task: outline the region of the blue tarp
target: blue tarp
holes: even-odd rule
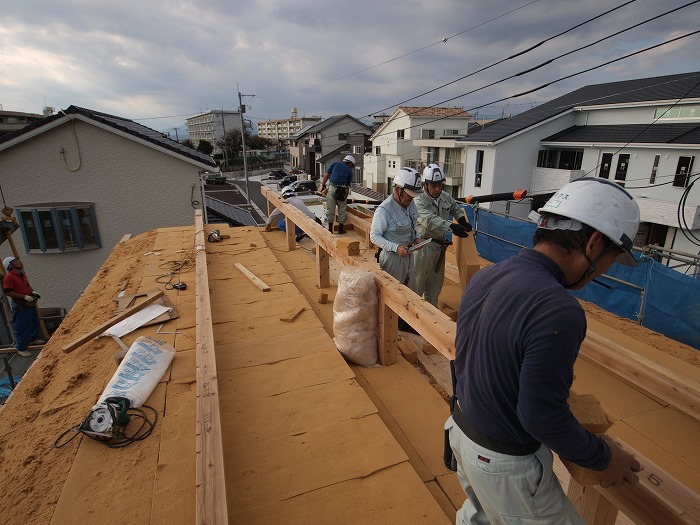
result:
[[[603,276],[597,279],[612,289],[592,283],[580,291],[572,292],[576,297],[590,302],[618,316],[640,322],[641,325],[700,350],[700,281],[669,268],[650,257],[636,255],[639,265],[635,268],[614,264],[606,275],[630,284],[619,283]],[[498,262],[517,254],[521,246],[531,247],[536,226],[532,223],[501,216],[482,209],[475,210],[470,207],[465,207],[471,223],[476,227],[475,241],[479,255],[490,262]]]

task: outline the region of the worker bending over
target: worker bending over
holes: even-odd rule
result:
[[[608,270],[615,261],[630,266],[637,266],[631,251],[640,220],[639,207],[629,193],[617,184],[598,178],[581,178],[562,187],[530,218],[538,222],[532,249],[522,249],[518,255],[476,272],[464,292],[457,319],[455,368],[457,403],[446,425],[458,468],[459,479],[468,497],[457,515],[457,524],[505,524],[510,523],[585,524],[565,494],[552,470],[553,450],[562,458],[594,471],[604,488],[638,480],[639,463],[607,436],[601,437],[586,431],[572,415],[567,401],[573,380],[574,363],[586,334],[586,317],[583,308],[569,290],[579,290]]]
[[[462,209],[454,198],[444,191],[445,177],[440,167],[436,164],[430,164],[423,170],[423,193],[416,197],[415,202],[419,215],[417,222],[417,230],[420,237],[424,239],[431,238],[432,242],[414,254],[416,273],[416,292],[427,301],[437,307],[438,298],[443,286],[445,270],[445,252],[451,241],[448,240],[448,231],[461,238],[467,237],[472,228],[463,214]],[[458,219],[457,224],[449,219],[450,215]]]

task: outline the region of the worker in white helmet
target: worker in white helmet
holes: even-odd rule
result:
[[[460,480],[468,498],[457,514],[456,523],[500,523],[585,524],[565,494],[552,470],[553,451],[564,459],[591,470],[605,487],[638,482],[639,462],[609,437],[590,434],[574,417],[567,402],[573,380],[573,366],[586,333],[586,318],[583,308],[569,290],[579,290],[607,271],[615,261],[634,267],[637,263],[631,251],[640,220],[639,207],[626,189],[603,178],[582,178],[560,188],[538,212],[530,214],[538,226],[533,239],[534,249],[522,249],[518,255],[476,272],[463,295],[457,319],[455,370],[457,403],[446,425]]]
[[[337,207],[338,215],[338,234],[345,234],[344,224],[346,219],[347,197],[350,191],[350,186],[352,182],[355,159],[352,155],[346,155],[341,162],[334,162],[327,169],[322,182],[322,189],[328,184],[328,189],[326,197],[327,201],[327,207],[326,214],[329,232],[333,233],[333,225]]]
[[[15,339],[16,353],[22,357],[31,357],[28,348],[39,332],[40,324],[37,307],[37,301],[40,297],[31,286],[25,273],[22,261],[18,258],[10,256],[3,259],[3,265],[7,273],[2,280],[3,292],[11,299],[12,315],[12,325]]]
[[[464,215],[459,203],[450,195],[444,191],[445,176],[441,168],[436,164],[429,164],[423,171],[423,192],[414,200],[419,214],[417,225],[419,237],[433,241],[414,254],[416,273],[416,293],[436,307],[438,304],[438,298],[443,286],[445,270],[445,253],[447,246],[452,243],[448,239],[448,232],[462,238],[467,237],[472,228]],[[459,222],[453,222],[449,217],[453,217]]]
[[[392,194],[388,197],[375,209],[370,231],[370,241],[380,249],[378,259],[380,268],[390,274],[400,282],[415,292],[415,268],[409,251],[409,247],[420,241],[416,228],[418,213],[413,199],[422,193],[420,175],[418,171],[412,168],[402,168],[397,173],[393,182],[394,186]]]

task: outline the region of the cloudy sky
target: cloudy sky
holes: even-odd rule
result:
[[[700,33],[554,84],[527,96],[492,103],[700,29],[700,3],[693,4],[579,51],[574,51],[690,2],[674,0],[459,0],[221,0],[119,0],[23,0],[3,3],[0,31],[0,103],[4,110],[40,113],[44,104],[59,109],[76,105],[132,119],[157,130],[185,136],[185,118],[207,110],[237,109],[239,88],[248,107],[247,117],[254,121],[287,118],[295,106],[300,116],[350,114],[367,122],[372,114],[393,111],[397,104],[459,106],[489,117],[518,112],[587,84],[700,70]],[[506,58],[617,7],[612,12],[511,59]],[[556,57],[552,62],[532,72],[506,80]]]

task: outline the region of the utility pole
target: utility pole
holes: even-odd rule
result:
[[[228,168],[227,146],[226,132],[225,123],[225,119],[223,105],[221,114],[222,120],[223,137],[223,141],[224,147],[223,146],[224,159],[224,166]]]
[[[248,96],[253,97],[256,95],[242,95],[237,84],[238,95],[239,103],[239,108],[241,120],[242,155],[243,155],[244,170],[246,191],[247,203],[250,204],[249,182],[246,153],[245,146],[245,123],[244,119],[245,107],[243,104],[242,99],[243,96]]]
[[[176,127],[174,128],[173,128],[176,134],[176,141],[179,143],[178,129],[180,129]]]

